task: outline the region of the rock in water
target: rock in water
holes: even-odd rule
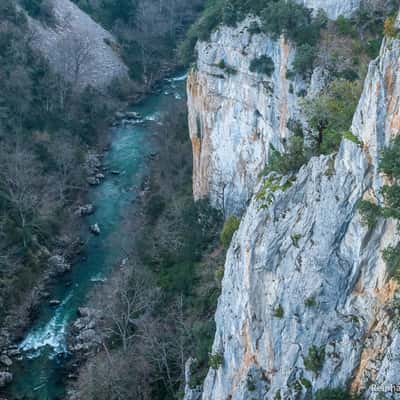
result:
[[[90,226],[90,231],[95,235],[100,235],[101,231],[99,226],[98,223],[96,223]]]
[[[95,186],[100,184],[101,183],[100,179],[99,179],[94,176],[91,176],[87,178],[87,183],[92,186]]]
[[[6,366],[6,367],[10,367],[13,363],[10,357],[9,358],[6,354],[2,354],[0,357],[0,363]]]
[[[9,372],[1,372],[0,370],[0,388],[4,387],[10,383],[11,383],[13,379],[13,375]]]
[[[93,204],[88,204],[81,206],[75,211],[76,215],[81,216],[86,216],[91,215],[95,212],[95,208]]]
[[[68,272],[71,270],[71,265],[67,262],[66,261],[64,256],[60,255],[53,255],[53,256],[49,258],[48,262],[50,267],[54,269],[56,273],[61,274]]]

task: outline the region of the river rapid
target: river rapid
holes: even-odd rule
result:
[[[13,365],[14,382],[7,389],[5,395],[8,400],[56,400],[65,398],[65,366],[68,360],[67,337],[69,324],[77,317],[78,308],[84,306],[91,289],[106,279],[112,267],[119,263],[124,256],[122,230],[124,216],[131,210],[140,191],[140,186],[151,153],[155,151],[154,136],[162,114],[166,111],[172,102],[181,100],[185,95],[185,76],[179,76],[165,81],[159,93],[148,96],[144,101],[129,110],[140,113],[142,119],[131,125],[116,127],[111,129],[111,148],[104,156],[103,165],[110,171],[114,170],[121,171],[120,175],[108,174],[102,184],[91,189],[88,200],[96,206],[96,212],[84,220],[84,226],[81,236],[86,242],[84,257],[72,267],[72,271],[55,282],[50,289],[51,298],[60,300],[60,304],[56,307],[49,305],[46,301],[42,304],[33,325],[19,345],[22,355]],[[99,223],[101,233],[98,237],[89,233],[89,225]]]

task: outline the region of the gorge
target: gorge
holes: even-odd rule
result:
[[[32,15],[27,19],[38,33],[37,50],[49,58],[49,67],[78,87],[108,81],[108,87],[99,84],[95,95],[128,107],[129,122],[126,126],[106,117],[111,145],[104,153],[103,162],[84,200],[96,208],[78,221],[83,250],[67,274],[55,276],[32,316],[32,326],[23,332],[23,338],[3,350],[0,330],[0,354],[12,357],[12,365],[1,364],[0,373],[12,373],[14,381],[0,389],[5,399],[132,400],[280,400],[309,399],[322,400],[399,399],[400,358],[400,255],[398,223],[400,216],[400,63],[400,4],[398,0],[214,0],[192,6],[180,1],[105,1],[102,7],[95,1],[62,2],[51,0],[59,19],[70,9],[76,16],[69,25],[37,25]],[[81,80],[67,74],[52,57],[59,35],[69,37],[82,29],[83,20],[97,40],[95,58],[83,63]],[[39,158],[43,157],[42,138],[27,122],[25,129],[31,132]],[[178,67],[177,52],[189,70],[187,74],[166,79]],[[86,155],[102,145],[103,137],[79,148]],[[50,259],[60,248],[49,244],[34,230],[42,247],[46,244]],[[156,16],[152,32],[138,22],[148,22],[151,12]],[[75,209],[81,193],[60,208]],[[93,119],[103,121],[106,106],[96,114],[88,110]],[[1,206],[13,216],[13,210],[3,198]],[[160,36],[173,38],[173,45],[164,44]],[[80,121],[80,113],[69,112],[73,121]]]

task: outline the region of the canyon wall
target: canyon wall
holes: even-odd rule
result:
[[[318,389],[346,387],[368,399],[400,398],[399,394],[373,391],[373,385],[396,385],[400,369],[400,334],[394,322],[392,302],[398,291],[398,283],[390,279],[382,253],[385,248],[398,243],[397,222],[391,219],[381,220],[372,230],[363,224],[356,206],[361,199],[371,199],[382,205],[381,188],[386,178],[378,171],[380,153],[400,131],[400,39],[386,38],[378,58],[370,64],[363,91],[352,125],[353,140],[343,139],[338,154],[314,157],[299,172],[291,185],[283,178],[273,174],[259,181],[256,176],[268,158],[269,144],[279,149],[288,135],[287,123],[290,118],[302,119],[296,92],[306,87],[302,81],[295,81],[291,90],[285,74],[294,52],[288,43],[248,34],[245,21],[238,29],[224,28],[213,34],[211,42],[198,44],[199,60],[197,70],[192,72],[188,82],[191,136],[194,150],[194,193],[196,197],[209,196],[214,204],[230,213],[246,208],[239,230],[235,234],[227,254],[222,289],[215,318],[217,328],[212,353],[221,357],[221,365],[210,369],[203,387],[202,400],[310,399]],[[276,69],[270,79],[248,72],[249,58],[267,53],[274,61]],[[229,77],[215,65],[222,59],[239,72]],[[200,397],[198,392],[187,390],[187,399]],[[256,195],[265,190],[265,196]]]
[[[298,78],[290,82],[286,77],[290,65],[294,57],[294,49],[283,37],[276,41],[263,34],[252,35],[248,29],[252,21],[247,19],[236,28],[222,27],[212,34],[210,43],[202,42],[197,45],[198,56],[197,65],[188,76],[188,90],[189,127],[193,147],[194,163],[193,189],[195,198],[210,197],[212,204],[225,210],[228,214],[238,212],[245,206],[250,198],[259,173],[267,162],[271,144],[277,149],[282,151],[282,144],[289,136],[288,121],[302,118],[299,106],[299,93],[306,89],[305,83]],[[274,71],[271,76],[250,71],[250,64],[253,59],[264,55],[270,57],[274,64]]]

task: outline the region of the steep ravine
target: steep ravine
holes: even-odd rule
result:
[[[72,267],[72,271],[56,282],[49,289],[49,299],[57,299],[61,304],[51,306],[46,300],[40,307],[33,325],[19,346],[22,355],[15,360],[11,369],[15,380],[10,386],[0,390],[0,395],[10,400],[17,399],[47,400],[65,399],[66,375],[72,371],[65,371],[71,355],[68,347],[67,338],[71,324],[77,316],[78,309],[85,305],[91,290],[107,278],[111,271],[126,255],[124,248],[128,239],[123,227],[124,219],[136,206],[141,190],[142,179],[148,166],[150,156],[156,149],[156,125],[161,115],[168,111],[171,103],[183,97],[185,76],[180,76],[164,82],[161,92],[148,97],[142,102],[132,108],[144,118],[131,125],[124,125],[111,129],[111,149],[105,154],[104,163],[106,178],[104,182],[91,191],[89,199],[94,205],[96,209],[95,213],[88,218],[81,233],[85,246],[81,259]],[[101,230],[99,237],[92,235],[89,230],[89,225],[98,223]]]
[[[273,193],[274,200],[269,207],[253,196],[227,254],[222,291],[216,315],[217,329],[212,353],[222,355],[222,364],[216,369],[210,369],[203,388],[202,400],[292,399],[309,397],[319,389],[347,386],[367,399],[388,398],[399,398],[399,394],[373,391],[373,385],[398,385],[400,337],[390,315],[390,303],[398,287],[397,283],[388,279],[387,268],[382,258],[382,250],[398,240],[395,220],[383,220],[372,230],[363,225],[357,209],[358,200],[371,197],[381,202],[382,177],[378,170],[379,154],[399,132],[400,66],[400,39],[385,39],[379,58],[371,63],[351,130],[361,144],[344,139],[337,155],[315,157],[300,170],[292,187],[287,190]],[[257,118],[251,118],[257,110],[257,101],[246,102],[246,113],[229,99],[214,99],[223,118],[237,118],[220,129],[220,142],[214,146],[204,142],[208,131],[202,126],[202,141],[198,145],[201,155],[207,148],[207,157],[201,158],[195,150],[194,159],[202,166],[195,175],[194,190],[196,195],[207,193],[214,198],[208,186],[222,175],[242,171],[241,155],[224,164],[223,155],[230,154],[231,149],[245,149],[245,154],[253,156],[259,153],[258,143],[247,138],[250,129],[244,130],[239,127],[250,125],[252,130],[258,125]],[[257,166],[253,168],[250,161],[249,192],[238,178],[226,200],[229,210],[242,208],[256,178]],[[205,100],[194,108],[198,113],[191,116],[192,137],[195,145],[199,124],[215,124],[218,114],[203,109],[213,103]],[[189,81],[189,95],[198,93],[211,84],[216,93],[226,82],[214,81],[195,71]],[[320,371],[307,370],[304,362],[314,350],[326,353]],[[244,100],[248,82],[238,80],[243,76],[239,74],[232,79],[231,93]],[[213,54],[216,40],[209,44],[201,44],[199,54]],[[244,136],[245,146],[241,146],[233,127]],[[274,141],[285,136],[284,131],[278,130]],[[275,75],[273,85],[279,87],[279,78]],[[222,56],[211,55],[212,61]],[[261,182],[255,189],[256,194],[261,187]],[[197,100],[193,95],[188,104]],[[213,39],[224,33],[222,29]],[[268,101],[274,102],[275,93]]]

